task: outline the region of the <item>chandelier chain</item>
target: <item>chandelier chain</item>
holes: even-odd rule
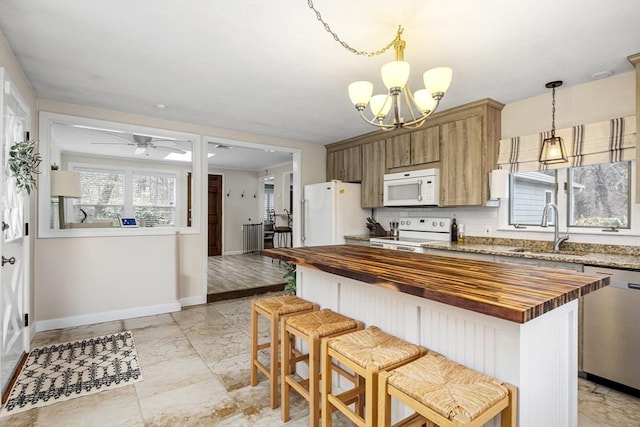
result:
[[[332,30],[327,22],[323,20],[321,14],[314,6],[312,0],[308,0],[308,5],[315,13],[317,20],[322,23],[326,31],[332,35],[335,41],[342,45],[346,49],[352,53],[361,56],[366,56],[371,57],[379,55],[385,52],[391,48],[400,38],[403,30],[400,25],[396,36],[388,45],[383,48],[373,52],[363,51],[358,50],[352,47],[348,44],[339,38],[339,36]]]

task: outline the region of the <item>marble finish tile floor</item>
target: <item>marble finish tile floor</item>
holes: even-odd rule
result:
[[[187,308],[181,312],[37,333],[33,343],[33,347],[129,330],[133,333],[145,381],[117,389],[50,405],[0,419],[1,426],[66,426],[222,426],[281,426],[280,409],[270,410],[267,382],[263,380],[255,387],[249,386],[250,298],[243,298]],[[579,379],[579,427],[611,426],[640,426],[640,400],[585,380]],[[287,426],[304,427],[308,426],[308,407],[305,401],[294,393],[292,397],[291,420]],[[268,323],[261,319],[259,335],[268,336]],[[334,426],[350,426],[349,422],[339,418]],[[267,360],[268,354],[259,355]]]

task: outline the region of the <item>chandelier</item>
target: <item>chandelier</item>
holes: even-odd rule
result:
[[[400,27],[393,43],[395,54],[395,61],[389,62],[382,66],[381,73],[383,82],[387,89],[387,93],[373,95],[373,83],[366,81],[357,81],[349,85],[349,97],[363,119],[368,123],[384,130],[390,130],[402,128],[413,128],[421,126],[429,115],[435,111],[448,88],[452,79],[452,69],[445,67],[432,68],[423,74],[424,88],[412,93],[408,83],[410,71],[410,64],[404,60],[405,41],[400,38],[404,28]],[[372,114],[371,118],[366,118],[365,111],[368,103]]]

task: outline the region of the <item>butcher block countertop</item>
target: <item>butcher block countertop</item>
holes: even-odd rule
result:
[[[264,255],[374,285],[518,323],[525,323],[577,298],[608,285],[609,277],[555,269],[517,264],[501,263],[406,252],[352,245],[324,246],[270,249],[262,251]]]

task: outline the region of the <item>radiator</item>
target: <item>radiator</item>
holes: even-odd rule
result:
[[[257,224],[243,224],[243,254],[261,251],[263,248],[264,242],[263,223]]]

